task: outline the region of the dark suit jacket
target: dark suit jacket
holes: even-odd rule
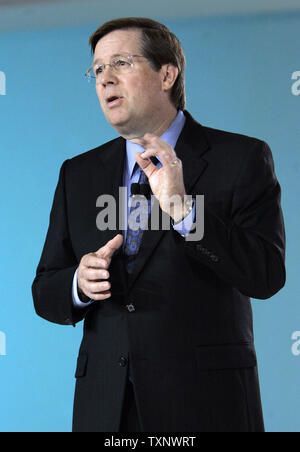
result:
[[[113,194],[117,200],[126,151],[124,138],[118,138],[95,149],[66,161],[62,166],[52,208],[48,233],[32,289],[36,312],[43,318],[59,324],[74,325],[84,318],[84,335],[77,362],[73,426],[74,431],[118,431],[129,361],[131,365],[142,429],[147,432],[183,432],[260,431],[264,429],[254,345],[250,298],[269,299],[285,285],[285,235],[280,200],[280,186],[275,176],[272,155],[267,144],[257,139],[203,127],[186,112],[187,121],[174,150],[182,161],[186,193],[194,195],[205,194],[205,233],[202,241],[187,241],[175,230],[145,231],[132,278],[127,277],[122,248],[113,257],[110,267],[112,296],[109,301],[97,302],[82,310],[73,307],[71,294],[73,275],[83,255],[98,249],[122,230],[99,231],[96,227],[96,198],[102,194]],[[127,310],[130,302],[136,310]]]

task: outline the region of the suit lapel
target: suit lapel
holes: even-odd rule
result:
[[[124,231],[120,228],[119,213],[120,209],[119,188],[123,186],[123,174],[126,156],[126,140],[120,137],[115,140],[107,144],[99,150],[99,154],[97,162],[93,168],[91,168],[91,175],[96,199],[101,195],[109,195],[116,201],[116,227],[111,229],[112,226],[108,229],[101,231],[101,243],[105,244],[105,243],[113,238],[118,234],[124,234]],[[115,252],[117,254],[122,250],[120,249]]]
[[[203,158],[204,154],[209,150],[209,144],[204,133],[202,125],[195,121],[191,115],[186,111],[183,111],[187,119],[183,130],[179,137],[175,148],[175,152],[182,162],[184,182],[187,194],[191,194],[193,188],[208,165],[208,161]]]

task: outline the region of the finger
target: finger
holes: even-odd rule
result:
[[[110,298],[111,296],[111,292],[109,291],[105,292],[104,292],[100,294],[94,294],[90,297],[95,301],[103,301]]]
[[[167,143],[159,137],[153,135],[151,139],[148,146],[146,146],[146,150],[141,154],[141,158],[146,159],[146,161],[152,156],[158,155],[164,167],[175,160],[177,156],[173,148]],[[151,134],[146,134],[149,135]]]
[[[87,285],[87,289],[92,295],[101,293],[109,290],[111,286],[110,282],[109,281],[106,281],[102,282],[89,282]]]
[[[109,241],[102,247],[97,251],[96,250],[96,255],[103,259],[110,259],[115,251],[121,247],[123,241],[123,237],[122,234],[117,234],[114,238]]]
[[[106,259],[103,259],[99,257],[96,253],[92,253],[87,255],[82,259],[82,263],[85,267],[95,269],[107,269],[109,265],[110,262]]]
[[[102,301],[107,299],[111,297],[111,293],[109,290],[96,294],[97,293],[92,293],[88,291],[85,291],[85,295],[91,299],[91,300],[96,301]]]
[[[175,152],[170,153],[168,150],[164,150],[160,149],[158,152],[156,149],[150,149],[145,152],[135,159],[143,171],[144,171],[148,178],[155,171],[159,171],[159,169],[151,162],[150,157],[155,156],[159,156],[162,164],[162,167],[168,171],[173,171],[174,167],[173,162],[176,160],[178,163],[175,168],[180,168],[180,159],[178,159]]]
[[[89,281],[98,281],[108,279],[110,276],[109,272],[105,270],[98,270],[90,268],[86,269],[88,270],[83,271],[82,277],[86,280]]]
[[[110,282],[108,286],[102,285],[101,284],[103,283],[95,283],[89,282],[84,279],[80,281],[80,286],[81,290],[84,294],[85,295],[91,299],[95,300],[99,300],[107,298],[112,295],[111,294],[110,285]]]
[[[146,175],[148,179],[149,179],[152,174],[157,171],[159,171],[159,169],[154,165],[150,159],[146,159],[142,158],[142,153],[136,153],[135,156],[136,161],[142,170]],[[155,155],[154,152],[153,155]]]

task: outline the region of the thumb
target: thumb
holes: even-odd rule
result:
[[[121,246],[123,242],[123,238],[122,234],[117,234],[114,238],[108,241],[104,246],[99,249],[96,253],[98,255],[102,258],[108,258],[110,259],[115,251]]]
[[[136,153],[135,155],[135,159],[139,166],[146,175],[148,179],[150,179],[149,178],[153,172],[153,171],[157,169],[156,167],[149,158],[144,158],[140,155],[142,155],[142,153]]]

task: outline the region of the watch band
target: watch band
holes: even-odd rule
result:
[[[173,224],[176,225],[180,223],[189,215],[193,208],[194,201],[193,199],[189,199],[185,201],[184,206],[184,214],[183,218],[178,221],[177,222],[173,221]]]

